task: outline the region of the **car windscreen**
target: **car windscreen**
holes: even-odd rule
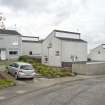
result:
[[[21,68],[19,69],[28,70],[32,70],[34,68],[30,65],[23,65],[19,67]]]

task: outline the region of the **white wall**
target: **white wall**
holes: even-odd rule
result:
[[[42,48],[41,50],[42,46],[42,43],[38,42],[29,42],[25,41],[27,42],[22,42],[22,55],[29,55],[29,52],[32,51],[32,56],[37,56],[35,57],[39,56],[42,56]]]
[[[91,58],[91,60],[96,61],[105,61],[105,48],[102,47],[102,45],[99,46],[90,51],[89,56],[88,54],[88,58]]]
[[[66,33],[60,32],[56,32],[56,35],[54,36],[58,37],[71,38],[76,39],[80,39],[80,35],[78,34]]]
[[[20,35],[16,35],[4,34],[0,34],[0,47],[1,49],[5,49],[6,51],[6,59],[17,59],[21,54],[21,41],[22,43],[21,36]],[[10,55],[9,52],[10,51],[18,51],[18,54],[14,55]]]
[[[75,73],[85,75],[104,75],[105,73],[105,63],[92,63],[90,64],[73,64],[72,67],[72,72]]]
[[[62,40],[58,38],[56,38],[56,32],[53,31],[43,42],[42,47],[42,63],[47,65],[61,67],[61,63],[62,61],[67,62],[72,62],[71,58],[70,60],[71,55],[76,55],[78,57],[78,61],[87,61],[87,43],[83,42],[69,41],[71,40],[67,41],[69,40]],[[56,56],[56,51],[59,51],[59,56]],[[48,62],[45,62],[45,57],[49,58],[48,59]],[[51,45],[50,48],[48,48],[49,44]],[[64,34],[61,33],[64,37],[65,33]]]
[[[67,62],[72,62],[72,60],[71,56],[75,56],[76,57],[77,55],[77,60],[75,61],[87,61],[87,43],[81,42],[72,41],[66,40],[62,40],[62,61]]]
[[[55,32],[53,32],[43,41],[42,48],[42,63],[47,65],[54,66],[61,66],[60,59],[60,58],[58,55],[56,58],[55,54],[56,50],[59,50],[59,45],[58,47],[59,44],[58,43],[60,42],[56,41],[55,34]],[[45,62],[45,57],[49,58],[48,59],[48,62]],[[50,45],[50,46],[49,47],[49,45]]]

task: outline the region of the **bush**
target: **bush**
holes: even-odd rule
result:
[[[36,70],[37,72],[43,76],[50,78],[60,77],[71,76],[72,76],[72,74],[70,70],[63,70],[60,68],[56,68],[47,66],[42,64],[34,63],[33,66]]]
[[[34,62],[41,63],[41,59],[40,58],[36,58],[25,55],[24,56],[20,56],[18,60],[20,61],[32,63]]]

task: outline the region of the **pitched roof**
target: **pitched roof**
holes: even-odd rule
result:
[[[57,37],[58,39],[71,41],[82,42],[86,43],[88,42],[81,39],[79,39],[67,38],[61,37]]]
[[[56,32],[60,32],[72,34],[76,34],[80,35],[80,33],[76,32],[72,32],[59,30],[53,30]]]
[[[10,30],[4,29],[0,29],[0,34],[4,34],[15,35],[22,35],[19,33],[15,30]]]

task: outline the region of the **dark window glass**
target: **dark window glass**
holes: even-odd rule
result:
[[[98,55],[99,54],[102,52],[98,51]]]
[[[59,51],[56,51],[56,56],[59,56]]]
[[[30,50],[29,55],[32,55],[32,51],[31,52]]]
[[[19,65],[15,63],[14,63],[11,65],[10,66],[17,68],[19,67]]]
[[[48,61],[48,57],[45,57],[44,59],[46,64]]]
[[[18,53],[18,51],[9,51],[9,54],[12,55],[17,55]]]
[[[15,64],[15,67],[18,68],[20,66],[17,64]]]
[[[23,65],[19,68],[21,69],[26,70],[32,70],[34,68],[30,65]]]
[[[45,61],[48,61],[48,58],[45,58]]]

